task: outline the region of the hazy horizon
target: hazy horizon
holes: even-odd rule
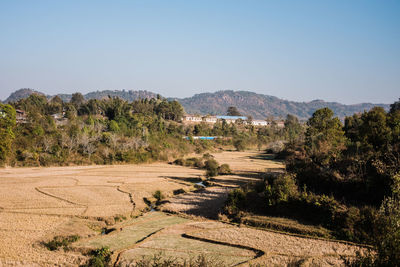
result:
[[[184,98],[200,93],[224,90],[249,91],[298,102],[308,102],[316,99],[347,104],[370,103],[394,103],[400,96],[400,1],[393,1],[278,1],[207,1],[197,2],[175,1],[113,1],[21,1],[0,1],[0,57],[0,99],[4,100],[13,92],[21,88],[30,88],[49,94],[99,91],[106,90],[146,90],[170,97]]]
[[[48,96],[52,96],[65,94],[82,93],[83,95],[94,92],[99,91],[99,92],[108,90],[111,91],[145,91],[157,94],[159,94],[163,97],[170,98],[175,98],[180,99],[193,97],[194,95],[206,93],[212,93],[210,94],[216,93],[220,91],[233,91],[237,92],[242,91],[271,96],[284,100],[296,102],[303,102],[307,103],[308,102],[321,100],[327,102],[336,102],[342,104],[349,105],[364,104],[391,104],[397,100],[388,103],[376,102],[367,102],[349,103],[345,103],[337,101],[330,101],[322,99],[317,99],[317,98],[305,101],[299,101],[291,99],[288,99],[272,95],[265,94],[247,90],[235,90],[227,89],[223,90],[207,91],[192,94],[192,95],[182,97],[178,96],[164,95],[156,91],[152,91],[143,89],[134,90],[130,89],[114,89],[94,90],[90,90],[86,92],[77,91],[70,93],[55,93],[49,94],[43,91],[38,90],[33,88],[19,88],[22,89],[29,89],[37,91],[43,93]],[[5,101],[8,97],[8,95],[5,99],[0,99],[0,101]],[[18,88],[16,91],[19,90]]]

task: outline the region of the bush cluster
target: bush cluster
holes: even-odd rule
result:
[[[213,177],[219,175],[227,175],[232,173],[232,172],[229,165],[228,164],[224,164],[220,165],[219,164],[214,158],[211,154],[207,153],[200,158],[201,157],[194,157],[185,159],[181,158],[175,160],[175,161],[172,163],[177,165],[184,166],[194,167],[207,170],[206,171],[206,176],[209,177]]]
[[[93,250],[90,254],[90,258],[87,264],[83,266],[88,267],[101,267],[110,266],[111,257],[112,253],[110,249],[107,247],[101,247],[101,248]]]
[[[51,241],[45,242],[42,244],[50,250],[53,251],[58,249],[62,247],[64,250],[65,251],[69,250],[69,245],[74,242],[78,241],[80,237],[77,235],[73,235],[69,236],[55,236]]]
[[[150,257],[143,257],[138,260],[129,262],[127,265],[134,267],[151,267],[155,266],[170,267],[223,267],[227,265],[222,261],[202,254],[196,257],[192,257],[188,259],[182,259],[174,257],[166,257],[161,254],[156,254]]]

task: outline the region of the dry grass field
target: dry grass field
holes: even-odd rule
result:
[[[162,163],[135,165],[52,167],[48,168],[9,168],[0,170],[0,265],[53,266],[76,266],[83,263],[87,258],[80,253],[80,249],[109,246],[114,253],[114,259],[123,265],[138,257],[158,253],[168,256],[185,258],[205,254],[221,259],[229,265],[247,262],[258,262],[281,265],[295,258],[323,265],[340,264],[339,255],[352,255],[357,248],[339,243],[311,239],[307,239],[247,228],[239,228],[204,218],[216,218],[230,188],[249,181],[257,179],[255,174],[269,170],[279,170],[284,166],[280,163],[268,160],[254,152],[223,152],[214,154],[217,161],[230,164],[235,175],[216,177],[213,181],[214,185],[200,192],[188,192],[194,189],[194,182],[199,181],[204,175],[205,171]],[[190,219],[158,212],[149,212],[135,219],[139,212],[148,208],[143,198],[151,198],[155,190],[160,190],[168,197],[169,202],[163,205],[162,209],[178,213],[193,215]],[[70,251],[50,251],[40,243],[50,240],[55,236],[75,235],[81,236],[80,240],[72,245],[77,249]],[[106,235],[100,235],[101,229],[108,226],[117,229]],[[183,189],[189,193],[173,196],[172,191]],[[119,222],[115,222],[116,216],[127,218]],[[246,247],[237,247],[238,243]]]
[[[105,226],[105,222],[113,222],[113,217],[117,215],[123,215],[127,217],[136,212],[146,208],[144,197],[150,198],[155,190],[161,190],[166,195],[171,195],[174,189],[193,189],[193,184],[184,180],[189,177],[197,178],[202,175],[204,171],[170,165],[165,163],[156,163],[143,165],[51,167],[52,168],[9,168],[0,170],[0,263],[8,265],[12,263],[18,264],[35,263],[40,265],[67,264],[75,265],[85,260],[80,254],[52,252],[40,245],[41,241],[50,239],[56,235],[68,235],[77,234],[85,236],[90,236],[99,233],[94,230]],[[70,223],[80,219],[81,223]]]

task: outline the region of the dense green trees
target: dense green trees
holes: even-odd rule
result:
[[[5,104],[0,104],[0,163],[3,164],[5,163],[10,153],[11,149],[11,145],[13,140],[15,136],[13,131],[16,121],[16,114],[15,110],[12,106]]]
[[[182,127],[178,127],[174,121],[180,121],[183,113],[183,109],[178,102],[161,99],[149,99],[138,100],[131,103],[118,98],[108,98],[100,100],[92,99],[86,102],[82,95],[78,93],[73,95],[70,103],[64,103],[58,96],[48,100],[42,95],[34,94],[15,103],[11,103],[14,107],[26,111],[26,123],[20,123],[16,126],[2,127],[2,131],[10,133],[9,137],[14,130],[16,138],[2,138],[4,146],[2,151],[3,159],[7,153],[11,151],[10,164],[15,165],[45,165],[86,164],[92,163],[107,164],[118,161],[123,162],[141,162],[149,160],[167,159],[171,157],[192,151],[195,147],[182,138],[184,131]],[[7,106],[2,107],[8,113]]]
[[[305,136],[305,148],[308,156],[318,164],[325,165],[329,164],[330,161],[336,159],[344,148],[345,140],[344,132],[342,129],[342,125],[340,121],[337,117],[333,117],[333,111],[328,108],[324,108],[316,111],[308,121],[307,124],[308,127]]]
[[[356,114],[345,119],[345,124],[342,128],[340,121],[332,117],[332,112],[326,109],[316,111],[307,123],[305,144],[299,143],[296,151],[301,153],[292,154],[288,159],[287,169],[296,174],[296,182],[301,188],[306,187],[313,194],[322,194],[334,196],[336,201],[340,200],[342,207],[336,211],[337,225],[342,225],[342,228],[337,230],[340,237],[358,241],[371,243],[376,246],[378,254],[371,259],[367,260],[370,264],[365,266],[396,266],[392,263],[399,262],[400,232],[400,196],[400,175],[400,147],[399,136],[400,114],[396,102],[388,112],[378,106],[361,114]]]
[[[230,107],[228,107],[227,111],[227,115],[230,116],[241,116],[241,114],[236,107],[232,106]]]
[[[288,114],[284,123],[284,128],[285,136],[288,142],[288,146],[289,146],[293,148],[295,144],[301,141],[303,137],[303,134],[304,128],[301,124],[296,116],[289,114]]]
[[[367,258],[360,257],[352,266],[399,266],[400,244],[400,144],[399,140],[400,120],[400,112],[395,102],[389,112],[379,107],[345,118],[344,126],[328,108],[317,110],[307,122],[305,131],[295,118],[288,116],[282,130],[288,141],[285,146],[286,165],[287,173],[279,176],[267,176],[261,184],[240,189],[240,197],[233,199],[237,195],[232,194],[225,209],[229,218],[241,220],[240,216],[247,216],[242,212],[260,213],[277,216],[289,217],[326,227],[330,231],[329,236],[374,245],[377,253],[373,253]],[[271,138],[268,132],[274,128],[258,129],[263,132],[261,136]],[[292,132],[296,138],[290,137]]]
[[[400,111],[400,99],[399,97],[399,101],[397,101],[390,105],[390,113],[394,113],[398,111]]]
[[[73,94],[72,95],[72,99],[71,97],[70,103],[78,110],[82,104],[84,104],[85,101],[84,96],[80,93],[75,93]]]

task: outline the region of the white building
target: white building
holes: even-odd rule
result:
[[[202,116],[194,115],[185,115],[183,118],[184,121],[189,122],[202,122],[203,120]]]
[[[203,116],[203,121],[207,123],[216,123],[217,121],[217,117],[215,116],[205,116],[204,118]]]
[[[241,119],[239,120],[246,121],[247,119],[247,117],[243,116],[216,116],[217,119],[225,120],[228,123],[234,123],[238,120]]]
[[[284,128],[285,126],[284,121],[279,121],[277,122],[276,123],[277,127],[280,128]]]
[[[263,120],[252,120],[251,123],[252,125],[257,126],[268,126],[269,124],[267,121]]]

